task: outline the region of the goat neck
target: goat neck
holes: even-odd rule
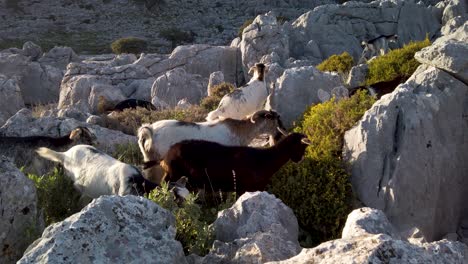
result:
[[[239,138],[239,145],[247,145],[258,135],[266,132],[264,126],[259,125],[255,123],[252,123],[249,119],[239,120],[229,118],[222,121],[226,127],[230,130],[232,134],[237,135],[241,135],[237,138]]]

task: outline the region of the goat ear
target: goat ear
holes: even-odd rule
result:
[[[70,136],[69,134],[69,139],[74,140],[78,139],[81,135],[82,135],[83,131],[81,127],[78,127],[71,131]]]

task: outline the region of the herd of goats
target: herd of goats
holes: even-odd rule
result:
[[[236,89],[222,98],[217,109],[209,113],[205,122],[194,123],[175,120],[161,120],[151,124],[143,124],[138,131],[138,145],[145,161],[141,168],[122,162],[93,147],[96,137],[86,127],[77,127],[68,136],[60,138],[38,137],[0,137],[0,147],[6,149],[14,149],[15,144],[22,144],[30,149],[34,148],[39,156],[62,165],[65,173],[74,183],[75,188],[85,197],[96,198],[102,195],[145,195],[165,181],[170,183],[176,196],[183,198],[191,191],[203,190],[215,192],[234,192],[240,195],[248,191],[264,190],[273,174],[289,161],[298,162],[302,160],[306,149],[310,142],[305,135],[298,133],[286,133],[279,116],[275,111],[262,110],[268,95],[268,89],[265,82],[266,66],[258,62],[249,70],[254,73],[252,79],[244,86]],[[270,147],[260,148],[246,146],[255,138],[263,134],[268,134]],[[75,145],[64,152],[55,151],[50,148],[68,146]]]

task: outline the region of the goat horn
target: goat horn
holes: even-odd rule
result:
[[[307,145],[311,145],[312,144],[310,140],[308,138],[304,138],[300,141],[303,143]]]
[[[285,130],[279,127],[277,127],[277,130],[282,134],[285,136],[289,135],[288,134]]]

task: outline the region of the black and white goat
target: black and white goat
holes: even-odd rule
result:
[[[267,69],[265,65],[261,63],[258,63],[249,70],[249,75],[252,71],[254,74],[251,80],[244,86],[236,89],[232,92],[224,96],[221,100],[218,107],[207,115],[206,120],[211,121],[218,119],[232,118],[233,119],[242,119],[263,108],[263,105],[267,98],[269,93],[265,80],[265,76]]]
[[[178,179],[183,176],[187,176],[191,188],[196,189],[203,189],[214,192],[221,191],[235,191],[239,196],[245,192],[250,191],[264,190],[274,173],[278,171],[284,164],[290,160],[294,162],[298,162],[302,160],[306,149],[310,142],[305,135],[298,133],[291,133],[281,140],[274,146],[267,148],[257,148],[242,146],[226,146],[213,142],[198,140],[186,140],[173,145],[168,152],[161,164],[168,172],[166,180],[173,181]]]
[[[92,198],[96,198],[102,195],[140,195],[147,194],[159,185],[145,179],[140,171],[134,166],[122,162],[104,153],[92,146],[86,145],[77,145],[64,152],[57,152],[47,148],[41,148],[37,149],[37,154],[46,159],[62,164],[66,174],[74,183],[74,187],[83,195]],[[185,197],[189,192],[183,188],[176,187],[175,191],[177,195],[181,195]]]
[[[362,41],[360,45],[364,48],[363,49],[361,56],[358,62],[358,64],[366,63],[368,61],[375,56],[384,55],[389,51],[389,44],[392,43],[396,43],[398,39],[398,35],[394,34],[392,35],[382,35],[373,39],[366,41]]]

